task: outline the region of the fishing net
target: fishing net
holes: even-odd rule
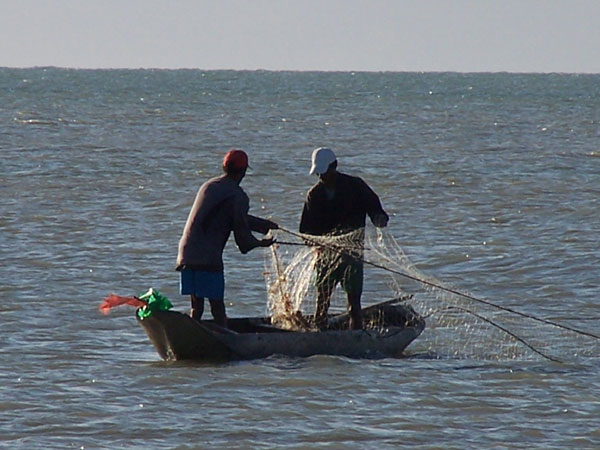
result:
[[[542,358],[565,361],[579,355],[597,356],[600,352],[599,338],[567,329],[552,322],[505,307],[498,301],[490,301],[446,284],[432,276],[421,272],[410,260],[392,235],[380,229],[369,227],[343,236],[321,237],[302,235],[286,230],[282,231],[267,257],[265,275],[268,293],[268,307],[274,323],[287,329],[305,329],[311,326],[301,319],[314,314],[316,301],[315,272],[323,258],[323,251],[330,254],[331,271],[335,271],[342,259],[340,255],[362,256],[364,260],[364,284],[362,300],[363,307],[392,298],[401,298],[426,319],[427,328],[410,349],[431,357],[491,360],[533,360]],[[330,313],[340,313],[346,310],[346,294],[338,285],[331,296]]]

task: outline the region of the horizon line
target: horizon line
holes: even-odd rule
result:
[[[466,74],[506,74],[525,75],[529,74],[586,75],[599,75],[600,72],[584,71],[580,72],[574,71],[531,71],[525,70],[521,71],[513,70],[405,70],[351,69],[283,69],[261,68],[248,69],[232,68],[221,68],[181,67],[154,67],[150,66],[146,67],[127,67],[123,66],[105,67],[101,67],[46,65],[16,66],[6,66],[0,65],[1,69],[27,70],[38,69],[77,70],[85,71],[104,70],[108,71],[112,70],[149,71],[175,71],[179,70],[186,71],[225,72],[286,72],[309,73],[422,73],[443,74],[441,73]]]

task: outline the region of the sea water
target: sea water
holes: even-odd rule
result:
[[[519,358],[496,358],[485,351],[487,337],[482,332],[466,357],[459,352],[465,332],[429,328],[407,350],[407,359],[361,360],[324,356],[301,359],[280,357],[224,364],[165,363],[160,360],[129,308],[123,307],[103,317],[96,308],[106,294],[137,295],[152,286],[171,299],[178,311],[189,309],[188,299],[178,294],[178,274],[174,270],[178,240],[199,184],[219,173],[223,154],[233,146],[248,151],[251,169],[241,185],[251,198],[251,213],[274,220],[287,229],[296,231],[305,194],[316,179],[308,174],[312,149],[329,145],[338,155],[340,171],[362,177],[378,194],[391,219],[387,230],[420,273],[497,304],[594,333],[599,328],[600,75],[523,74],[250,72],[185,70],[71,70],[40,68],[0,70],[0,326],[0,446],[11,448],[393,448],[413,446],[465,448],[591,448],[600,446],[599,355],[597,339],[580,340],[579,335],[543,326],[537,334],[563,363],[554,363],[527,351]],[[231,241],[225,250],[226,302],[231,317],[267,314],[264,249],[241,255]],[[388,298],[390,291],[369,284],[377,275],[366,266],[364,305]],[[331,309],[344,310],[340,300]]]

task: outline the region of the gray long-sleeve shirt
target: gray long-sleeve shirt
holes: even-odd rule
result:
[[[241,252],[245,253],[259,246],[259,241],[252,235],[251,231],[258,231],[265,234],[268,230],[267,221],[253,216],[248,215],[249,205],[249,198],[238,183],[224,175],[209,180],[200,187],[186,222],[179,244],[177,262],[177,269],[184,267],[198,270],[217,271],[223,271],[223,250],[232,231],[237,245]]]

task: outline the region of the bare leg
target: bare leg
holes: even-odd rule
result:
[[[193,319],[197,320],[201,320],[204,308],[204,298],[202,297],[196,297],[196,296],[192,294],[191,297],[191,309],[190,314]]]
[[[316,327],[320,329],[326,329],[328,324],[327,314],[330,304],[330,299],[332,294],[333,288],[328,286],[322,286],[318,291],[317,296],[317,300],[315,314],[314,319]]]
[[[348,305],[350,318],[349,323],[349,328],[352,330],[358,330],[363,329],[363,325],[361,303],[361,293],[348,293]]]
[[[214,319],[215,323],[227,329],[227,320],[226,311],[223,299],[209,299],[212,315]]]

